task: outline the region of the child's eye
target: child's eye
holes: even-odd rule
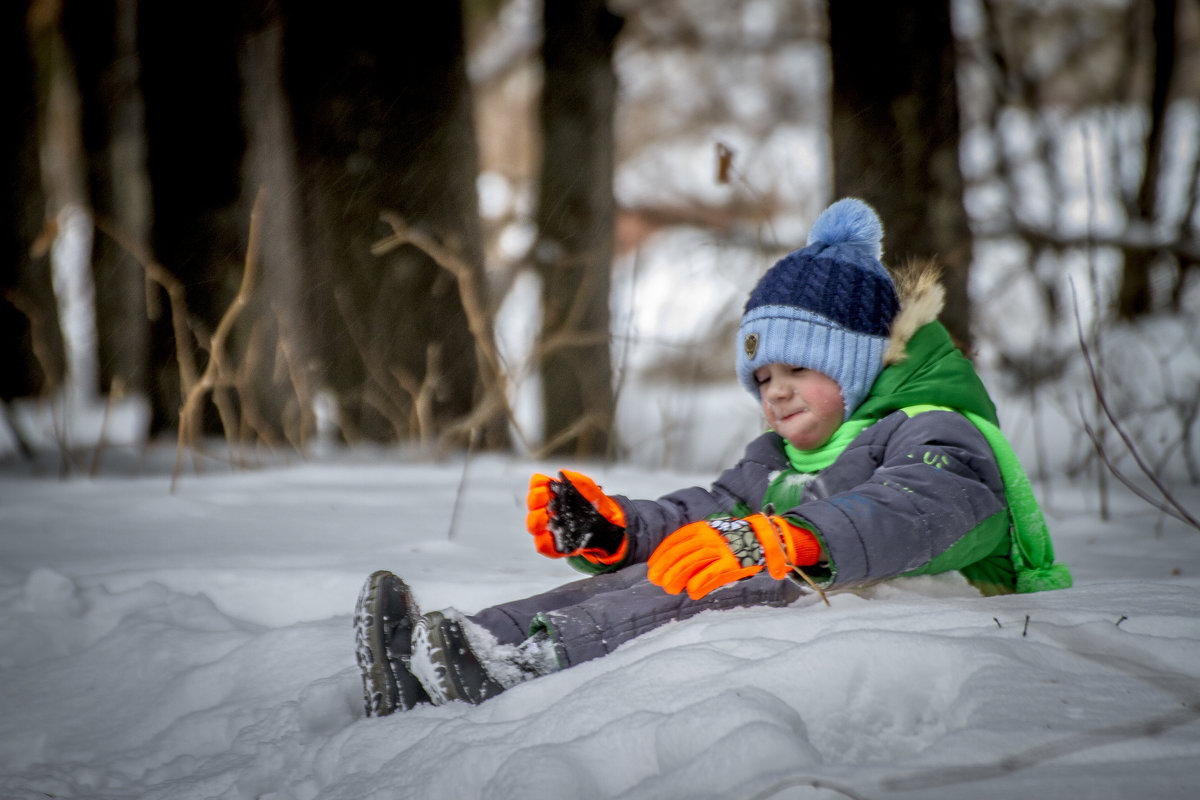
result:
[[[808,371],[808,368],[804,367],[792,367],[792,374],[799,374]]]

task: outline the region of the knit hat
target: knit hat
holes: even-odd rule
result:
[[[847,420],[868,394],[882,368],[891,323],[900,307],[894,282],[881,262],[883,227],[874,210],[860,200],[847,198],[830,205],[815,221],[804,248],[788,254],[767,271],[750,294],[738,332],[737,378],[757,398],[760,392],[753,373],[764,364],[779,363],[817,370],[834,379],[842,390]]]

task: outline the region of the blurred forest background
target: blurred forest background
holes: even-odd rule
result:
[[[1200,209],[1200,0],[572,0],[471,0],[425,3],[344,0],[334,8],[297,0],[213,0],[204,4],[101,0],[9,0],[0,20],[6,111],[0,274],[1,388],[6,413],[22,402],[63,403],[64,386],[108,401],[134,397],[146,407],[146,440],[165,434],[192,449],[214,434],[240,446],[305,452],[321,428],[343,442],[403,443],[427,456],[468,447],[587,457],[621,457],[626,448],[613,423],[621,390],[639,374],[693,386],[732,381],[732,336],[747,289],[777,257],[802,244],[812,219],[832,198],[857,195],[880,210],[889,266],[934,256],[944,266],[950,300],[943,318],[964,346],[1005,376],[1008,390],[1033,396],[1057,380],[1087,384],[1080,343],[1089,342],[1118,418],[1146,417],[1155,463],[1200,484],[1195,428],[1200,408]],[[513,386],[522,369],[499,343],[498,321],[516,296],[530,299],[509,313],[533,328],[526,350],[540,408],[533,425],[518,414]],[[62,267],[69,232],[83,239],[82,270]]]

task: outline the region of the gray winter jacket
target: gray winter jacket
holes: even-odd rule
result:
[[[832,465],[816,474],[802,490],[801,502],[785,507],[764,508],[770,496],[779,497],[779,484],[800,479],[788,462],[780,436],[768,432],[749,444],[740,463],[723,473],[709,490],[693,486],[652,501],[616,497],[625,511],[630,551],[626,564],[646,561],[663,538],[684,525],[716,515],[736,516],[764,511],[789,517],[817,533],[831,559],[826,568],[809,571],[825,586],[861,585],[905,574],[959,569],[989,558],[1005,570],[1010,545],[1004,487],[992,450],[975,426],[960,414],[947,411],[929,411],[911,416],[900,410],[885,417],[858,435]]]
[[[718,515],[738,516],[761,511],[780,513],[817,532],[831,558],[824,568],[806,568],[806,574],[825,587],[863,584],[913,572],[961,569],[985,592],[1012,591],[1007,512],[999,471],[986,440],[963,415],[944,411],[926,411],[911,417],[902,410],[884,417],[857,436],[831,465],[804,481],[789,463],[780,437],[770,432],[752,441],[739,464],[724,472],[709,490],[697,487],[676,491],[657,500],[637,500],[616,496],[626,515],[629,555],[621,564],[587,570],[588,562],[572,561],[587,571],[603,573],[537,595],[485,609],[471,617],[504,643],[516,644],[533,632],[548,631],[562,667],[576,664],[610,653],[622,644],[665,623],[706,611],[749,606],[785,606],[801,595],[801,588],[791,581],[776,581],[763,572],[692,601],[686,594],[670,595],[647,580],[645,563],[664,537],[686,524]],[[766,508],[767,497],[799,496],[786,507]],[[994,563],[983,582],[968,569],[982,562]]]

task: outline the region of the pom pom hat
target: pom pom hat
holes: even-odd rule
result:
[[[777,363],[817,370],[834,379],[842,390],[846,420],[863,401],[883,367],[891,322],[900,307],[894,282],[881,262],[883,227],[874,209],[859,200],[847,197],[829,206],[815,221],[805,248],[789,253],[766,272],[749,296],[738,332],[737,378],[757,398],[760,393],[753,373],[764,364]]]

